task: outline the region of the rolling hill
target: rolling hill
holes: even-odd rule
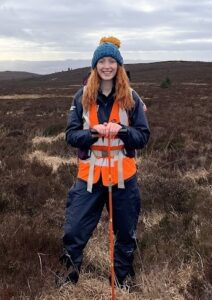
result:
[[[2,71],[4,72],[0,72],[0,81],[5,80],[18,80],[22,79],[31,78],[39,77],[40,75],[33,73],[26,72],[14,71]]]

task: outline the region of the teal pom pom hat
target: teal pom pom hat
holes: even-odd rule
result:
[[[93,70],[95,68],[97,63],[101,58],[106,57],[111,57],[115,59],[119,65],[123,65],[123,57],[122,57],[120,52],[119,49],[121,43],[120,40],[114,37],[103,37],[100,41],[100,45],[98,46],[94,52],[91,64]]]

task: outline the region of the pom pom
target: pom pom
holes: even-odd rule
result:
[[[100,45],[104,43],[108,43],[107,42],[114,44],[116,47],[120,48],[121,42],[118,38],[111,36],[109,37],[102,37],[99,43]]]

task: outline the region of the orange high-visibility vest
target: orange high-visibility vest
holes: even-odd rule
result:
[[[108,138],[98,138],[97,142],[96,142],[91,146],[90,157],[85,160],[79,160],[78,174],[77,177],[88,182],[87,190],[92,192],[92,185],[98,181],[101,175],[102,179],[103,185],[108,186],[109,184],[109,177],[108,154]],[[118,188],[124,188],[124,181],[136,173],[136,163],[134,158],[130,158],[125,155],[124,143],[121,139],[117,138],[112,138],[110,145],[111,161],[111,165],[112,185],[118,184]],[[111,113],[109,118],[109,122],[113,122],[120,123],[124,125],[129,125],[128,118],[126,111],[119,106],[117,102],[114,102]],[[83,111],[83,128],[86,129],[92,128],[96,125],[99,124],[97,112],[97,106],[95,103],[87,112]]]

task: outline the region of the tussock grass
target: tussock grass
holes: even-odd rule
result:
[[[60,165],[64,164],[68,164],[73,163],[71,164],[76,164],[77,161],[75,157],[70,159],[66,159],[58,156],[55,156],[47,155],[45,152],[37,150],[29,154],[28,159],[33,162],[34,162],[34,168],[35,166],[35,162],[36,160],[44,164],[44,165],[52,167],[52,169],[55,173],[57,171]]]

